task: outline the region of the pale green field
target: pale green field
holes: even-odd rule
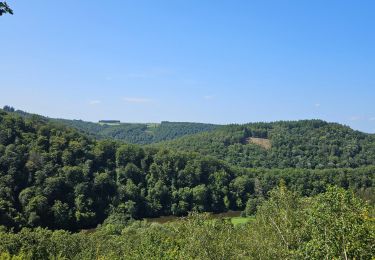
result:
[[[234,225],[246,224],[247,223],[255,220],[255,217],[235,217],[231,218],[231,223]]]
[[[234,225],[238,225],[245,224],[247,223],[255,220],[255,216],[248,217],[244,217],[238,216],[240,212],[228,212],[230,213],[213,214],[211,215],[212,219],[216,219],[220,218],[225,219],[230,219],[231,223]],[[154,218],[150,218],[146,220],[149,222],[153,222],[162,224],[181,220],[181,218],[176,216],[162,216],[164,217]],[[236,216],[231,216],[233,215],[238,215]]]

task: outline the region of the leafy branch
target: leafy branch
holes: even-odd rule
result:
[[[0,16],[1,16],[6,13],[8,13],[12,15],[13,15],[13,11],[8,5],[6,2],[0,2]]]

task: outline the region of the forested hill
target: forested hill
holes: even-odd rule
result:
[[[112,139],[134,144],[149,144],[178,138],[186,135],[190,135],[198,133],[211,131],[219,128],[219,125],[201,123],[181,122],[172,122],[164,121],[160,123],[152,123],[148,124],[144,123],[125,123],[110,125],[112,124],[102,124],[84,121],[82,120],[74,120],[50,118],[25,112],[21,110],[16,110],[9,106],[5,106],[4,110],[9,113],[14,113],[23,117],[29,118],[32,117],[39,117],[49,121],[60,123],[77,129],[82,132],[98,139]]]
[[[375,164],[375,135],[352,130],[348,127],[335,123],[330,123],[320,120],[282,121],[270,123],[253,123],[241,125],[228,125],[224,126],[209,124],[182,122],[169,122],[165,121],[158,124],[126,123],[111,125],[88,122],[79,120],[55,119],[32,114],[6,106],[4,110],[26,118],[37,118],[46,122],[52,122],[67,126],[72,127],[87,135],[100,140],[107,139],[118,140],[126,143],[143,144],[180,151],[197,152],[203,155],[210,156],[223,160],[235,166],[251,168],[297,168],[316,169],[349,167],[354,168],[362,166]]]
[[[109,140],[96,141],[71,128],[36,117],[27,118],[0,111],[0,226],[19,228],[43,226],[55,229],[65,229],[74,230],[94,227],[103,222],[125,223],[131,218],[139,219],[144,217],[170,215],[184,215],[191,211],[208,211],[223,212],[229,210],[244,210],[246,205],[255,206],[283,179],[287,186],[303,195],[308,196],[324,192],[329,184],[353,189],[367,199],[372,200],[373,188],[375,168],[312,170],[253,170],[235,167],[211,157],[205,157],[195,153],[177,152],[116,142]]]
[[[188,136],[158,144],[156,146],[184,151],[195,151],[205,155],[209,155],[226,161],[233,165],[245,167],[286,168],[309,168],[313,169],[349,167],[353,168],[362,166],[375,164],[375,136],[350,129],[349,127],[334,123],[329,123],[319,120],[305,120],[301,121],[283,121],[271,123],[254,123],[242,125],[229,125],[208,133],[202,133],[192,136]]]
[[[208,132],[216,129],[220,127],[219,125],[199,123],[181,122],[172,122],[164,121],[160,123],[152,123],[148,124],[142,123],[123,123],[115,125],[101,124],[97,123],[87,122],[79,120],[54,119],[56,121],[75,128],[92,135],[100,139],[104,139],[108,138],[134,144],[149,144],[168,140],[172,140],[186,135],[190,135],[203,132]]]

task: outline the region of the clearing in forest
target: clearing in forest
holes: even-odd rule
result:
[[[271,141],[268,139],[263,138],[259,138],[249,137],[251,138],[247,138],[247,143],[252,143],[260,146],[268,150],[269,149],[270,149],[272,145],[271,146]]]

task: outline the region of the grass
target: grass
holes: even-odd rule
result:
[[[243,217],[239,216],[240,212],[239,211],[237,212],[231,211],[229,212],[217,214],[213,214],[210,216],[214,219],[222,218],[225,219],[230,219],[231,223],[234,225],[239,225],[254,221],[255,217],[254,216],[248,217]],[[181,220],[181,218],[176,216],[162,216],[164,217],[152,218],[147,219],[148,222],[154,222],[162,224]]]
[[[231,223],[234,225],[239,225],[244,224],[249,222],[254,221],[255,218],[253,217],[235,217],[231,218]]]

